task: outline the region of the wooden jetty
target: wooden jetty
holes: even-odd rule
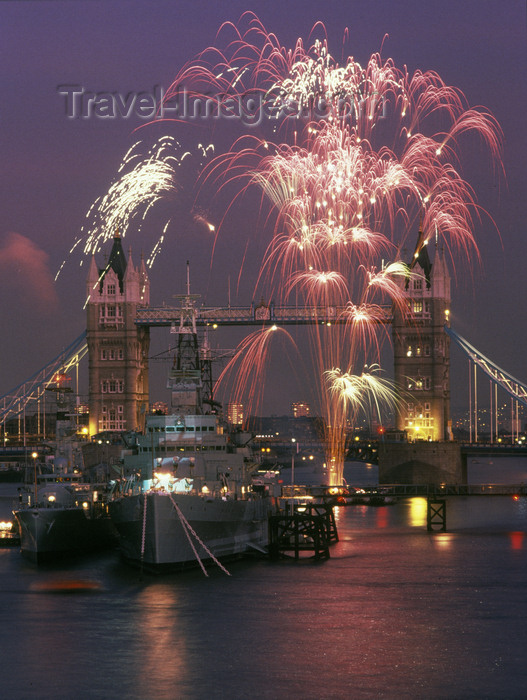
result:
[[[338,541],[338,534],[332,505],[321,502],[298,502],[293,499],[280,500],[279,510],[269,517],[269,555],[274,559],[285,557],[297,559],[307,558],[319,561],[330,558],[329,546],[333,542]],[[305,554],[301,557],[301,553],[310,553],[310,556]]]

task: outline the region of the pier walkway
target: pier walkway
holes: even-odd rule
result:
[[[456,484],[434,485],[429,484],[419,485],[394,484],[388,485],[383,484],[376,487],[365,487],[364,490],[367,494],[380,494],[399,498],[419,496],[426,497],[475,496],[527,496],[527,485],[523,484]]]
[[[518,484],[446,484],[442,485],[426,484],[381,484],[377,486],[365,486],[358,489],[351,487],[338,487],[303,485],[282,486],[282,496],[286,498],[325,500],[335,499],[336,496],[345,495],[381,496],[397,498],[425,497],[430,498],[457,496],[527,496],[527,484],[522,483]]]

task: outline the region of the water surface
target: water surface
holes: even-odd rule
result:
[[[230,577],[215,567],[206,579],[199,569],[161,577],[145,575],[122,564],[114,552],[39,569],[22,559],[17,549],[0,549],[0,593],[3,639],[2,697],[11,698],[177,698],[193,700],[232,699],[412,698],[443,699],[462,698],[507,700],[526,698],[527,604],[527,500],[501,497],[451,498],[447,502],[447,533],[427,533],[425,499],[409,499],[384,507],[356,506],[336,509],[340,541],[331,547],[331,559],[323,563],[253,559],[229,564]],[[59,587],[66,581],[90,583],[92,590],[67,593]]]

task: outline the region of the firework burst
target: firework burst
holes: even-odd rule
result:
[[[292,352],[295,347],[295,342],[289,333],[282,328],[274,325],[269,327],[260,329],[246,336],[238,346],[232,358],[218,378],[215,389],[223,388],[228,384],[232,385],[229,392],[230,401],[243,403],[249,414],[260,406],[262,401],[266,370],[269,364],[272,351],[276,348],[277,336],[283,347]]]
[[[93,202],[86,215],[86,222],[69,253],[80,250],[83,260],[101,250],[106,242],[114,237],[117,231],[123,238],[132,233],[141,234],[143,224],[148,216],[161,201],[171,202],[174,208],[177,201],[185,196],[191,215],[195,221],[212,231],[215,227],[207,220],[205,211],[194,207],[185,189],[188,177],[181,177],[181,169],[191,160],[193,170],[198,172],[206,160],[213,152],[212,144],[206,146],[200,145],[193,151],[183,149],[180,143],[171,136],[163,136],[148,148],[143,141],[136,142],[125,155],[118,169],[116,178],[105,194]],[[151,267],[162,249],[173,217],[167,216],[146,257],[146,264]],[[141,237],[141,247],[146,247],[145,237]],[[195,173],[189,182],[194,183]],[[65,260],[56,276],[64,266]]]

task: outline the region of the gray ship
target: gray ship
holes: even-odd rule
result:
[[[20,494],[21,505],[14,513],[19,533],[21,554],[38,564],[59,558],[72,556],[117,545],[117,533],[111,522],[103,497],[105,486],[82,482],[81,474],[55,473],[48,475],[42,475],[37,483]]]
[[[115,491],[109,501],[110,516],[119,533],[121,553],[126,560],[145,569],[160,571],[200,564],[205,572],[205,564],[254,551],[265,552],[268,540],[268,516],[272,501],[268,486],[253,486],[252,475],[257,466],[252,460],[247,444],[250,438],[245,432],[232,436],[226,432],[212,397],[210,354],[206,344],[198,342],[195,301],[188,292],[181,297],[181,315],[179,327],[171,329],[178,335],[174,363],[167,386],[171,389],[171,411],[169,415],[152,415],[147,417],[145,433],[136,435],[123,456],[123,478],[115,486]]]

